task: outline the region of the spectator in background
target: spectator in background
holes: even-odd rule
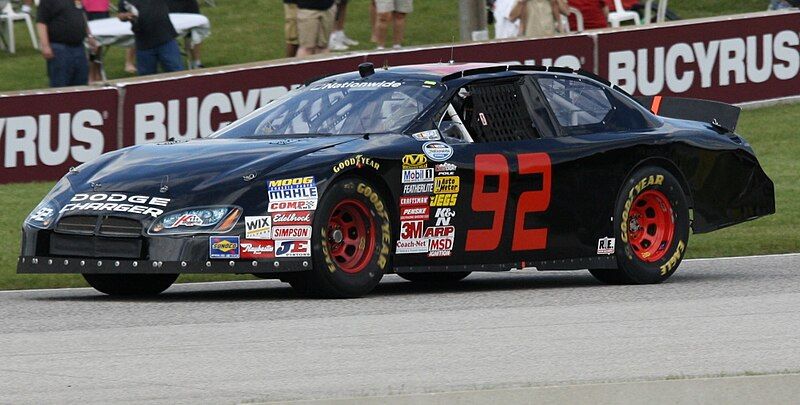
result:
[[[336,0],[336,13],[333,31],[329,40],[329,49],[332,51],[343,51],[348,50],[350,46],[356,46],[360,43],[346,36],[344,30],[348,0]]]
[[[284,28],[286,47],[286,57],[293,57],[297,55],[299,42],[298,41],[297,12],[298,8],[297,7],[296,0],[283,0],[284,6],[285,23]]]
[[[167,2],[170,13],[178,13],[201,14],[197,0],[168,0]],[[200,68],[204,68],[201,59],[201,44],[192,44],[191,51],[190,50],[192,59],[191,66],[193,69]]]
[[[87,21],[108,18],[110,17],[109,11],[110,4],[109,0],[83,0],[83,5],[86,12]],[[100,47],[94,52],[90,53],[89,62],[89,82],[92,83],[102,81],[101,69],[98,63],[100,59],[95,56],[102,52],[102,48]]]
[[[330,37],[336,12],[335,7],[334,0],[297,0],[297,20],[299,48],[296,56],[305,56],[324,53],[328,52],[328,41]]]
[[[384,49],[388,30],[389,23],[392,22],[393,28],[393,49],[401,48],[404,39],[405,23],[406,15],[413,11],[413,0],[375,0],[375,6],[377,15],[376,28],[376,35],[377,49]]]
[[[800,0],[771,0],[770,3],[769,10],[774,10],[785,9],[795,7],[800,7]]]
[[[38,8],[37,19],[37,29],[41,45],[41,53],[47,61],[47,70],[51,87],[60,87],[80,85],[86,85],[88,81],[88,65],[84,43],[84,39],[89,38],[89,45],[96,50],[97,45],[95,39],[91,37],[81,3],[73,0],[42,0]]]
[[[561,23],[561,14],[569,15],[569,10],[565,2],[558,0],[527,0],[521,19],[523,27],[522,28],[523,35],[527,37],[540,37],[551,36],[558,32],[566,32]]]
[[[495,38],[499,39],[519,37],[521,33],[521,18],[526,4],[526,0],[495,0],[493,13],[495,20]]]
[[[584,29],[596,29],[608,27],[608,18],[609,8],[606,0],[568,0],[569,6],[576,8],[582,13],[584,22]],[[574,15],[570,15],[569,20],[570,28],[573,32],[577,31],[577,22]]]
[[[161,0],[120,0],[118,18],[123,21],[130,21],[135,37],[137,74],[142,75],[156,74],[159,63],[165,72],[180,71],[183,67],[179,48],[175,38],[177,34],[169,18],[169,10],[167,4]]]

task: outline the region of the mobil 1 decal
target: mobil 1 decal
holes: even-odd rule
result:
[[[463,222],[466,226],[466,237],[464,251],[471,252],[494,251],[500,247],[501,240],[510,238],[511,242],[510,248],[511,252],[539,250],[547,248],[548,227],[543,223],[531,223],[529,216],[533,217],[537,213],[546,212],[550,204],[552,183],[551,162],[548,153],[526,153],[507,155],[496,153],[476,155],[474,161],[474,186],[470,196],[463,196],[470,199],[470,203],[458,205],[471,211],[469,222]],[[513,190],[522,190],[513,204],[509,204],[512,178],[515,182]],[[517,169],[516,173],[511,173],[514,162]]]

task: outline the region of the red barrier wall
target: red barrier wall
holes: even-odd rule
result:
[[[79,90],[62,93],[54,93],[0,97],[0,157],[3,161],[0,183],[21,182],[58,179],[72,166],[76,166],[117,148],[117,132],[118,90],[113,88]]]
[[[766,13],[756,16],[699,23],[688,22],[653,28],[643,28],[598,34],[598,73],[630,92],[646,95],[676,95],[735,103],[776,98],[800,94],[800,12],[787,13]]]

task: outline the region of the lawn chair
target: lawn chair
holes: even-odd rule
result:
[[[612,27],[620,27],[621,23],[625,21],[633,21],[637,25],[641,25],[639,14],[637,12],[625,10],[622,4],[622,0],[614,0],[615,7],[615,11],[609,13],[608,20]]]
[[[5,24],[5,30],[7,34],[5,40],[9,52],[13,54],[16,50],[14,27],[14,23],[17,21],[25,21],[28,29],[32,44],[34,49],[39,49],[37,37],[34,28],[31,16],[25,13],[18,13],[14,11],[9,1],[0,0],[0,5],[3,5],[0,9],[0,21]]]

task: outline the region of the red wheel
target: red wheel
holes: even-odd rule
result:
[[[329,254],[331,259],[336,262],[342,271],[351,274],[359,273],[365,269],[372,258],[375,247],[374,235],[376,231],[375,222],[369,212],[368,208],[363,202],[353,199],[347,199],[338,203],[332,211],[327,223],[328,242],[330,247]]]
[[[648,263],[659,261],[664,256],[671,246],[675,228],[673,210],[668,198],[659,190],[646,190],[637,196],[630,208],[628,214],[628,228],[627,232],[630,245],[638,259]]]

